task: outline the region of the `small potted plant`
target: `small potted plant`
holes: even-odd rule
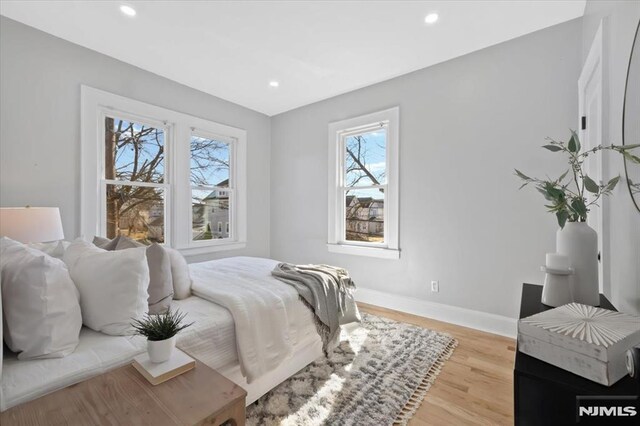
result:
[[[155,363],[160,363],[169,360],[176,343],[176,337],[177,333],[192,325],[193,322],[186,324],[181,324],[187,313],[182,313],[178,310],[172,311],[169,309],[166,313],[154,315],[147,314],[141,319],[134,319],[131,325],[134,329],[136,334],[147,337],[147,349],[150,360]]]

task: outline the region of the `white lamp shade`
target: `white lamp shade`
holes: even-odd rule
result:
[[[4,236],[23,243],[29,243],[53,241],[64,239],[64,235],[59,208],[53,207],[23,207],[21,208],[0,208],[0,236]]]

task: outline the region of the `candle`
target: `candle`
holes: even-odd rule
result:
[[[546,253],[546,267],[552,269],[560,270],[564,270],[569,269],[570,265],[568,256],[562,254],[554,253]]]

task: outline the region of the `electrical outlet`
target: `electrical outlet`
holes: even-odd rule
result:
[[[433,281],[431,281],[431,292],[439,292],[439,281],[435,280]]]

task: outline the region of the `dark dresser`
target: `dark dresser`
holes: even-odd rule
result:
[[[637,406],[637,400],[640,393],[640,385],[627,375],[611,387],[601,385],[522,353],[516,351],[514,374],[514,414],[515,424],[522,426],[603,424],[601,425],[630,424],[640,425],[640,412],[632,418],[577,418],[577,396],[588,397],[602,397],[607,398],[620,397],[631,402]],[[551,308],[541,304],[542,285],[523,284],[521,305],[519,318],[523,318]],[[600,299],[602,308],[616,310],[602,293]]]

